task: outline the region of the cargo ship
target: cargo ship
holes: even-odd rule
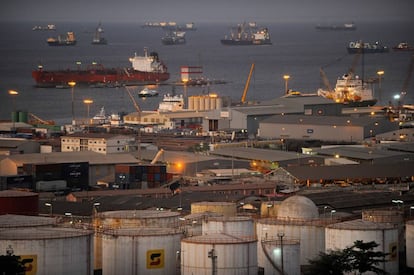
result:
[[[92,40],[92,44],[95,45],[106,45],[107,43],[106,37],[105,39],[102,35],[102,34],[104,31],[104,30],[101,25],[102,24],[99,24],[95,31],[94,36]]]
[[[347,47],[347,49],[348,53],[352,54],[359,53],[388,53],[389,51],[389,47],[383,45],[378,42],[372,43],[357,41],[356,42],[352,41],[352,43],[351,41]]]
[[[74,32],[67,32],[66,37],[64,38],[60,35],[56,38],[52,37],[47,39],[47,42],[49,46],[73,46],[77,43]]]
[[[268,28],[264,27],[260,28],[254,23],[250,23],[248,24],[244,23],[239,25],[236,27],[231,29],[230,35],[226,35],[220,42],[224,45],[268,45],[272,44],[269,33]]]
[[[185,34],[187,34],[183,31],[169,31],[161,40],[163,45],[175,45],[184,44],[186,43]]]
[[[356,30],[356,25],[353,23],[346,23],[342,24],[324,25],[317,25],[315,28],[318,30],[338,31],[352,31]]]
[[[149,49],[145,48],[143,57],[136,54],[128,60],[132,63],[132,67],[124,68],[106,68],[100,64],[93,64],[84,69],[79,67],[74,69],[48,71],[44,70],[43,66],[39,65],[37,70],[32,71],[32,76],[38,87],[51,87],[68,86],[68,82],[76,82],[76,85],[80,84],[92,86],[109,87],[116,87],[124,85],[151,84],[156,84],[168,80],[170,76],[166,66],[159,58],[156,52],[147,53]]]

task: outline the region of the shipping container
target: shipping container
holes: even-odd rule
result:
[[[51,181],[37,181],[36,184],[36,191],[41,192],[61,191],[63,191],[67,190],[67,182],[63,180],[55,180]]]
[[[32,189],[34,188],[33,181],[33,177],[30,175],[17,175],[13,176],[1,176],[0,179],[0,190],[13,189]]]

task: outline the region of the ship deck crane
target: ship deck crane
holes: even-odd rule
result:
[[[243,93],[241,100],[241,103],[244,104],[246,100],[247,93],[249,88],[251,78],[254,71],[255,64],[253,63],[252,63],[248,77],[247,81],[246,81]]]

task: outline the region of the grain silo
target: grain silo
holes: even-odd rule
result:
[[[216,213],[221,214],[225,217],[231,217],[236,216],[237,212],[237,207],[236,203],[228,202],[197,202],[191,204],[191,213],[193,214],[195,213],[212,212]]]
[[[103,261],[102,270],[102,274],[156,274],[160,275],[179,274],[180,262],[179,263],[180,243],[182,235],[180,231],[176,229],[166,228],[125,228],[104,232],[102,241],[102,257]]]
[[[7,214],[32,215],[38,215],[39,194],[31,192],[10,190],[0,191],[0,215]]]
[[[300,257],[292,257],[292,261],[287,262],[291,267],[285,265],[286,270],[296,270],[298,266],[308,264],[308,259],[318,256],[319,252],[325,250],[325,231],[324,222],[319,219],[318,209],[314,203],[308,198],[303,196],[294,195],[281,202],[280,205],[276,205],[278,208],[276,217],[264,218],[258,221],[256,230],[259,242],[267,240],[279,240],[292,246],[287,249],[283,253],[294,252],[300,242]],[[269,260],[262,248],[258,250],[258,264],[260,268],[270,267]],[[264,270],[264,274],[273,274],[274,268],[271,270]],[[301,261],[297,262],[293,259],[298,259]],[[270,210],[273,207],[269,205]]]
[[[161,228],[179,228],[179,221],[180,213],[176,212],[168,211],[144,210],[121,210],[119,211],[114,211],[100,212],[94,219],[95,236],[94,249],[94,268],[99,271],[102,267],[102,236],[101,232],[111,231],[115,229],[126,228],[142,228],[146,227]]]
[[[405,235],[406,239],[406,262],[408,267],[410,268],[414,268],[414,220],[411,220],[406,222],[406,231]]]
[[[255,237],[244,237],[234,236],[227,234],[214,234],[195,236],[181,240],[181,249],[180,253],[181,259],[181,275],[191,274],[204,275],[216,274],[216,275],[239,274],[257,274],[258,270],[257,265],[257,241]]]
[[[398,233],[398,227],[394,224],[390,223],[376,222],[360,219],[327,225],[326,231],[326,250],[341,250],[353,245],[355,241],[360,240],[366,242],[374,241],[374,242],[379,245],[375,250],[390,254],[385,258],[388,260],[379,267],[391,274],[399,274],[398,245],[399,238]],[[370,275],[374,273],[366,273]]]
[[[14,255],[19,256],[23,259],[30,261],[25,266],[31,266],[33,274],[60,274],[64,275],[81,274],[93,274],[93,232],[71,228],[51,227],[40,226],[38,227],[25,227],[4,229],[0,230],[0,251],[8,251]]]

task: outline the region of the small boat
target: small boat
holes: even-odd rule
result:
[[[345,23],[343,24],[322,25],[317,25],[315,28],[318,30],[324,30],[341,31],[352,31],[356,30],[356,25],[353,23]]]
[[[49,46],[73,46],[77,43],[74,32],[67,32],[66,37],[64,38],[60,35],[56,38],[52,37],[47,39],[47,42]]]
[[[161,40],[164,45],[173,45],[184,44],[186,43],[185,34],[187,34],[183,31],[171,31],[167,33]]]
[[[395,51],[414,51],[414,47],[409,45],[407,42],[400,42],[399,44],[391,48]]]
[[[389,51],[389,47],[383,45],[378,42],[372,43],[357,41],[356,42],[352,41],[352,43],[351,41],[347,47],[347,49],[348,53],[352,54],[359,53],[388,53]]]
[[[102,24],[99,24],[95,31],[94,36],[92,42],[93,45],[105,45],[107,44],[107,40],[103,37],[102,38],[102,34],[104,31],[101,25]]]
[[[143,89],[138,93],[139,98],[140,97],[153,97],[158,96],[158,92],[157,90],[153,90],[149,89],[147,87]]]
[[[224,45],[268,45],[272,44],[269,32],[267,27],[260,28],[255,24],[250,23],[248,24],[244,23],[237,26],[231,29],[230,35],[226,35],[220,42]]]

